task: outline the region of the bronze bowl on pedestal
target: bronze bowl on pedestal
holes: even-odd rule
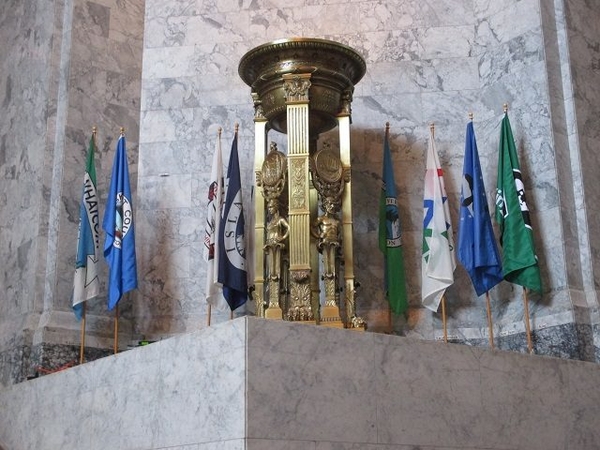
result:
[[[259,99],[262,112],[273,129],[287,134],[286,96],[283,87],[283,74],[311,74],[309,93],[309,135],[313,138],[337,125],[336,116],[342,112],[345,100],[349,104],[354,87],[366,73],[366,64],[363,58],[353,49],[345,45],[329,40],[310,38],[289,38],[275,41],[261,45],[247,52],[240,60],[238,72],[243,81],[251,87],[252,91]]]

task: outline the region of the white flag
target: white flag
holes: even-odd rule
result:
[[[446,288],[454,283],[454,272],[456,265],[454,245],[447,198],[442,171],[435,146],[434,136],[432,127],[428,147],[424,191],[423,253],[422,258],[422,302],[424,306],[433,311],[437,311]]]
[[[207,302],[219,311],[225,311],[229,308],[222,294],[222,287],[218,281],[218,272],[219,268],[218,259],[219,255],[218,246],[218,233],[221,217],[224,196],[223,175],[223,168],[220,132],[218,137],[212,165],[211,176],[209,183],[207,201],[208,199],[204,243],[204,257],[207,262],[207,267],[206,286],[205,293]]]

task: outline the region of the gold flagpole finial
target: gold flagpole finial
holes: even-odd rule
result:
[[[506,114],[508,110],[508,105],[509,104],[505,103],[503,105],[503,112]]]
[[[474,116],[473,112],[469,112],[468,116],[470,121],[473,121]]]
[[[234,125],[234,130],[235,134],[237,134],[239,129],[239,123],[236,122]]]
[[[98,127],[94,126],[92,128],[92,134],[95,135],[97,134],[97,128]]]
[[[123,136],[124,136],[125,132],[125,131],[124,127],[120,127],[120,135]]]
[[[390,125],[389,120],[387,123],[386,121],[385,130],[385,135],[388,136],[389,136]]]
[[[429,127],[430,127],[430,131],[432,136],[434,136],[435,130],[435,124],[432,122]]]
[[[220,139],[222,132],[222,127],[219,127],[218,130],[218,136]]]

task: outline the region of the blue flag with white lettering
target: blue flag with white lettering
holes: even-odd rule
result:
[[[498,250],[492,226],[479,159],[476,141],[472,121],[467,126],[461,195],[460,222],[458,237],[458,259],[468,272],[478,296],[482,295],[502,281],[503,277],[501,261]]]
[[[131,194],[127,161],[125,137],[121,135],[118,141],[112,172],[109,193],[103,221],[103,228],[106,234],[104,246],[104,256],[109,267],[108,296],[108,309],[111,310],[117,305],[123,294],[137,288],[137,273],[132,199]]]
[[[232,145],[227,174],[227,185],[221,221],[219,227],[219,260],[218,281],[223,287],[223,294],[232,311],[244,304],[247,300],[246,250],[245,246],[244,229],[245,225],[243,212],[241,184],[238,154],[238,136],[236,131]]]

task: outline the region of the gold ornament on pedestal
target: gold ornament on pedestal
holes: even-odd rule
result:
[[[255,261],[254,297],[258,299],[256,311],[257,316],[363,330],[366,326],[364,320],[356,314],[355,296],[357,284],[354,277],[351,188],[350,122],[352,94],[355,86],[366,73],[365,60],[349,46],[323,39],[293,38],[275,41],[252,49],[242,57],[238,69],[240,77],[250,86],[255,112],[255,163],[256,183],[263,194],[255,196],[256,225],[254,232],[256,248]],[[339,152],[327,145],[317,152],[318,135],[335,128],[339,129]],[[287,135],[287,156],[272,143],[267,149],[268,130],[275,130]],[[321,298],[321,280],[325,297]],[[345,301],[340,305],[341,292]]]

